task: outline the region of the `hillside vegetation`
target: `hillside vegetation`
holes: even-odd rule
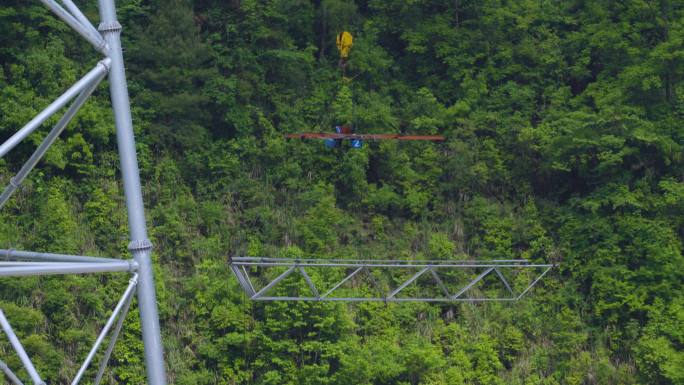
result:
[[[156,267],[160,312],[170,382],[177,384],[483,385],[684,384],[684,151],[684,2],[672,0],[609,1],[331,0],[118,0],[145,202]],[[226,262],[233,255],[285,257],[408,259],[512,259],[561,263],[523,301],[504,304],[254,303],[246,299]],[[103,84],[0,214],[0,248],[128,257],[127,225],[108,90]],[[124,275],[0,279],[0,304],[44,377],[53,385],[69,382],[128,280]],[[0,141],[9,136],[99,61],[92,48],[36,1],[6,0],[0,4]],[[365,133],[440,134],[448,139],[443,143],[381,141],[353,150],[324,148],[322,141],[287,141],[282,134],[307,131],[332,132],[335,124],[352,124]],[[106,376],[107,384],[144,384],[142,347],[137,309],[132,310]],[[5,185],[50,128],[46,125],[0,161],[0,180]],[[334,36],[344,29],[355,35],[347,73],[352,83],[341,79]],[[1,358],[26,378],[4,337],[0,339]],[[92,20],[98,20],[95,1],[78,1]]]

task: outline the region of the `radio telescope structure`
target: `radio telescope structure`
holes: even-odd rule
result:
[[[40,0],[45,6],[102,54],[102,59],[86,74],[0,145],[0,159],[57,113],[63,114],[0,195],[0,209],[4,206],[103,80],[108,78],[128,218],[131,259],[108,258],[6,249],[0,249],[0,277],[17,277],[51,275],[109,273],[126,273],[130,275],[129,283],[105,323],[71,383],[75,385],[93,372],[88,369],[109,336],[108,345],[101,356],[92,384],[100,383],[134,296],[137,295],[148,385],[163,385],[167,384],[151,258],[152,244],[148,238],[120,35],[123,28],[117,20],[115,0],[98,0],[100,22],[97,29],[71,0]],[[292,259],[252,257],[232,257],[228,263],[242,290],[254,301],[318,301],[447,302],[518,301],[540,280],[547,274],[554,265],[532,263],[526,260],[450,261],[352,260]],[[46,384],[11,326],[12,320],[0,308],[0,325],[33,384]],[[13,385],[23,385],[22,381],[8,365],[0,359],[0,369]],[[288,281],[303,279],[305,291],[287,291]],[[378,284],[378,273],[391,278],[395,286]],[[322,269],[331,277],[326,284],[320,278]],[[493,290],[490,286],[498,286],[500,290]]]

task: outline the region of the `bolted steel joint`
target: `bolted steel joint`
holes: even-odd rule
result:
[[[116,32],[120,32],[122,30],[122,26],[121,25],[118,21],[113,21],[115,22],[107,23],[102,23],[98,26],[98,30],[102,33]]]
[[[11,248],[12,249],[7,249],[5,255],[5,260],[10,261],[12,257],[15,250],[16,251],[15,249]]]
[[[137,274],[133,274],[133,276],[129,279],[129,283],[133,285],[137,285],[138,283],[138,274],[136,273]],[[137,267],[137,264],[136,265]]]
[[[100,64],[108,74],[111,68],[111,58],[108,57],[98,62],[99,66]]]
[[[129,259],[128,261],[129,267],[129,272],[137,272],[139,268],[139,266],[138,262],[133,259]],[[137,276],[136,278],[136,283],[137,281]]]
[[[129,251],[133,254],[146,251],[151,251],[153,247],[153,245],[149,239],[143,239],[141,240],[135,240],[130,242],[128,246]]]

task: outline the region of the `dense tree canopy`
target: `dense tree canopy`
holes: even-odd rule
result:
[[[176,384],[366,384],[370,385],[543,384],[684,384],[684,171],[684,2],[671,0],[597,1],[403,0],[118,0],[147,214],[154,250],[162,326],[170,380]],[[521,258],[561,264],[526,300],[512,304],[400,304],[250,303],[227,267],[227,256],[236,254],[380,259]],[[114,129],[106,88],[101,87],[0,214],[0,247],[126,257],[127,228]],[[0,279],[0,304],[49,384],[63,383],[72,377],[126,281],[121,275]],[[99,60],[91,48],[37,2],[6,0],[0,6],[0,141],[11,135]],[[361,133],[441,134],[445,143],[368,142],[361,150],[329,149],[317,142],[286,141],[284,133],[331,130],[335,124],[354,124]],[[107,383],[139,384],[145,381],[138,317],[133,311],[115,350]],[[0,161],[0,181],[7,183],[49,129],[47,124]],[[355,36],[346,73],[353,81],[341,79],[334,36],[345,29]],[[87,16],[97,21],[96,2],[80,1]],[[23,375],[18,358],[9,354],[1,358]],[[10,352],[8,342],[1,340],[0,350]]]

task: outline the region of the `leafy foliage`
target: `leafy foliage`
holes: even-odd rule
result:
[[[460,384],[684,384],[684,313],[682,241],[684,237],[684,129],[684,4],[674,1],[516,1],[422,0],[312,1],[118,0],[147,214],[155,250],[160,308],[170,380],[177,384],[455,385]],[[560,262],[560,267],[523,301],[513,304],[404,304],[250,303],[226,267],[226,255],[244,254],[267,256],[410,259],[489,258]],[[113,123],[106,89],[100,88],[0,214],[0,245],[5,248],[126,256],[127,229]],[[126,281],[119,276],[0,279],[1,304],[40,370],[53,384],[69,381]],[[10,0],[0,5],[0,138],[8,137],[98,61],[91,49],[38,3]],[[329,130],[346,123],[365,133],[444,134],[446,143],[366,143],[363,149],[329,149],[316,142],[285,141],[283,133]],[[114,353],[106,383],[140,384],[145,380],[137,312],[133,310]],[[46,134],[48,123],[0,161],[0,181],[7,182]],[[333,38],[341,29],[354,33],[354,46],[342,80]],[[306,291],[306,284],[292,279],[282,283]],[[90,4],[83,10],[94,20],[98,11]],[[323,283],[333,278],[320,273],[311,278]],[[11,368],[21,367],[16,357],[6,358]]]

